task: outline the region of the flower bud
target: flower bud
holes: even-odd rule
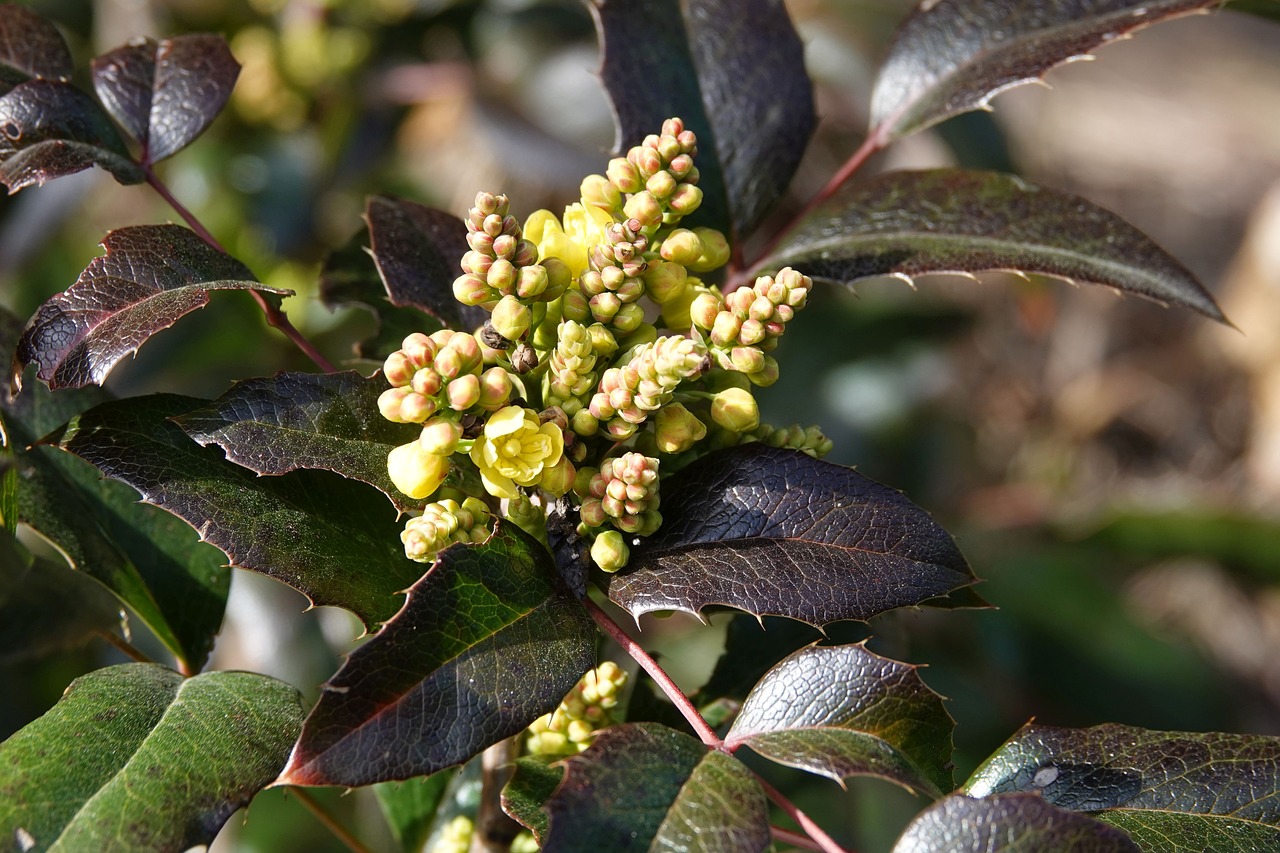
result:
[[[725,235],[716,229],[704,227],[693,229],[703,244],[703,252],[689,269],[700,272],[717,269],[729,261],[731,254],[731,250]]]
[[[659,254],[666,260],[682,264],[687,267],[698,259],[704,253],[705,247],[700,237],[694,232],[687,229],[677,228],[668,235],[662,242]]]
[[[447,456],[454,452],[462,435],[461,426],[454,420],[444,417],[436,417],[425,423],[422,432],[419,437],[419,442],[428,453]]]
[[[462,357],[451,347],[445,347],[436,355],[433,372],[447,380],[456,379],[462,372]],[[418,373],[420,374],[429,372],[425,370]]]
[[[709,292],[704,292],[697,295],[689,309],[690,316],[692,323],[700,328],[707,329],[713,328],[721,312],[723,305],[722,301],[716,294]]]
[[[754,374],[763,370],[765,363],[765,356],[758,348],[751,346],[739,346],[732,349],[730,353],[730,360],[733,370],[747,374]]]
[[[395,448],[388,454],[388,473],[395,487],[411,498],[416,499],[426,498],[438,488],[448,474],[450,464],[447,456],[427,452],[417,440]]]
[[[639,328],[644,320],[644,310],[639,304],[632,302],[623,305],[612,318],[611,325],[622,334],[626,334]]]
[[[510,262],[515,260],[517,252],[519,241],[516,237],[505,233],[493,239],[492,249],[496,257]]]
[[[655,438],[658,449],[663,453],[672,454],[684,452],[706,436],[706,426],[680,403],[671,403],[659,410],[655,417]]]
[[[759,424],[759,412],[757,404],[750,392],[734,388],[730,388],[715,395],[712,401],[711,414],[715,423],[727,429],[741,433],[756,429]]]
[[[677,179],[664,169],[651,176],[646,183],[646,189],[657,199],[662,200],[671,196],[677,188]]]
[[[506,338],[513,341],[521,339],[529,329],[532,319],[532,314],[529,308],[520,302],[515,296],[508,295],[503,297],[493,311],[491,321],[495,329]]]
[[[662,222],[662,208],[657,199],[647,191],[642,191],[631,196],[624,205],[624,212],[628,219],[636,219],[640,224],[642,233],[652,233]]]
[[[600,323],[593,323],[587,329],[590,336],[592,351],[598,358],[607,358],[619,349],[619,345],[614,333]]]
[[[480,374],[480,397],[477,404],[486,411],[495,411],[505,405],[510,398],[513,388],[513,384],[506,370],[500,367],[492,367]]]
[[[602,323],[608,323],[622,306],[622,302],[614,293],[606,292],[591,297],[589,304],[591,315],[595,321]]]
[[[379,411],[385,419],[394,422],[406,422],[401,419],[401,406],[406,396],[414,393],[410,387],[397,387],[388,389],[380,394],[378,401]]]
[[[565,291],[562,297],[561,308],[561,315],[563,320],[572,320],[576,322],[588,322],[591,314],[587,296],[582,291],[572,288]]]
[[[538,260],[538,248],[536,244],[527,239],[521,239],[517,241],[515,253],[512,261],[515,266],[519,268],[535,264]]]
[[[703,191],[695,185],[690,183],[680,183],[667,201],[669,210],[683,217],[691,214],[699,208],[703,199]],[[707,267],[703,269],[712,269],[715,267]]]
[[[449,402],[449,407],[455,411],[464,411],[474,406],[479,402],[481,393],[480,378],[477,374],[466,374],[450,382],[447,389],[447,395]]]
[[[604,571],[611,573],[616,572],[625,566],[629,558],[629,550],[621,533],[615,530],[607,530],[597,536],[591,547],[591,556],[596,565]]]
[[[666,261],[652,261],[643,275],[646,293],[655,302],[661,305],[681,295],[688,288],[687,273],[682,265]]]
[[[520,268],[516,286],[516,295],[522,299],[532,299],[540,296],[547,290],[549,279],[546,269],[541,264],[532,264]]]
[[[569,492],[573,485],[576,475],[575,468],[567,457],[562,456],[560,460],[556,465],[544,468],[542,476],[538,485],[555,497],[560,497]]]
[[[503,294],[509,294],[513,291],[516,275],[516,269],[510,261],[499,257],[491,266],[486,276],[486,282],[489,287]]]
[[[433,367],[425,367],[415,372],[410,384],[412,390],[419,394],[430,397],[438,393],[443,384],[443,380],[440,373]]]
[[[384,376],[392,386],[407,386],[418,368],[403,351],[395,351],[385,361],[383,367]]]
[[[599,420],[586,408],[582,408],[573,416],[571,425],[574,433],[584,437],[589,437],[595,435],[599,430]]]
[[[779,376],[779,367],[776,359],[770,356],[765,356],[764,361],[764,366],[757,372],[746,374],[751,383],[762,387],[766,387],[775,383]]]
[[[549,301],[558,298],[564,294],[572,282],[572,272],[569,266],[559,258],[549,257],[542,260],[541,264],[547,275],[547,285],[542,295],[543,301]]]
[[[399,422],[408,423],[421,423],[434,414],[438,407],[436,400],[432,397],[426,396],[420,393],[410,392],[402,400],[399,413]]]
[[[608,211],[613,211],[622,207],[622,197],[618,187],[611,183],[609,179],[600,175],[588,175],[582,182],[580,187],[581,197],[583,202]]]
[[[491,298],[492,291],[485,279],[478,274],[469,273],[455,279],[453,283],[453,293],[457,301],[465,305],[472,306],[479,305]]]
[[[741,321],[733,314],[727,311],[721,311],[716,317],[710,331],[709,337],[712,343],[722,347],[728,345],[736,340],[741,327]]]
[[[643,189],[644,185],[634,164],[623,158],[614,158],[609,162],[606,172],[607,179],[619,191],[625,193],[636,193]]]

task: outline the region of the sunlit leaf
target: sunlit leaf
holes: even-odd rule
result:
[[[552,760],[545,756],[527,756],[517,759],[512,777],[504,787],[501,796],[502,809],[510,816],[531,832],[540,844],[544,842],[548,826],[548,816],[543,807],[564,778],[565,772],[562,766],[553,764]]]
[[[1144,853],[1124,833],[1088,817],[1056,807],[1033,795],[1013,794],[974,799],[958,794],[939,801],[918,815],[906,829],[893,848],[893,853],[1017,853]]]
[[[73,70],[72,58],[65,42],[54,25],[29,8],[15,4],[7,3],[0,6],[0,95],[6,93],[15,85],[33,77],[59,79],[68,78]]]

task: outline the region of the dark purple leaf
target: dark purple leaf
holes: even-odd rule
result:
[[[794,267],[815,278],[848,284],[872,276],[892,275],[908,279],[926,273],[972,273],[999,269],[1106,285],[1160,302],[1185,306],[1225,323],[1221,310],[1193,274],[1141,232],[1112,213],[1078,197],[1032,185],[1017,177],[993,172],[941,169],[928,171],[887,173],[849,184],[790,231],[758,268]]]
[[[19,83],[34,77],[56,79],[67,79],[73,71],[72,58],[65,42],[55,26],[32,10],[18,4],[0,4],[0,95]]]
[[[404,606],[371,640],[354,651],[326,684],[280,779],[280,784],[357,786],[427,774],[462,763],[489,746],[520,732],[538,717],[553,710],[595,660],[595,626],[573,596],[559,583],[549,554],[537,542],[510,523],[499,521],[493,535],[483,545],[456,545],[443,552],[429,572],[410,588]]]
[[[954,115],[988,106],[991,97],[1009,88],[1039,79],[1054,66],[1088,57],[1095,48],[1152,23],[1217,6],[1221,0],[1040,0],[1030,3],[1017,0],[939,0],[923,3],[901,26],[889,50],[873,92],[871,111],[872,131],[887,141],[921,130]]]
[[[818,625],[845,619],[865,620],[888,609],[916,604],[976,582],[952,539],[927,514],[900,494],[847,468],[817,460],[802,453],[754,443],[705,456],[662,483],[663,526],[633,549],[628,567],[607,580],[608,597],[636,617],[656,610],[684,610],[695,614],[712,605],[730,606],[758,615],[784,616]]]
[[[143,163],[154,163],[173,155],[199,136],[223,108],[233,89],[240,67],[222,37],[208,34],[194,34],[169,38],[158,43],[150,39],[137,40],[94,59],[91,67],[95,89],[106,108],[141,145]]]
[[[403,511],[422,503],[407,498],[392,484],[387,471],[387,455],[397,446],[413,441],[421,431],[417,425],[392,423],[381,416],[377,404],[378,396],[390,386],[378,375],[367,379],[352,371],[332,374],[283,373],[275,376],[241,381],[210,405],[176,418],[176,422],[201,445],[215,444],[226,451],[228,459],[259,474],[280,475],[302,468],[327,470],[375,486]]]
[[[209,303],[209,290],[251,289],[287,295],[292,292],[261,285],[239,261],[206,245],[194,232],[175,224],[126,227],[109,233],[102,242],[107,254],[92,261],[73,286],[45,302],[26,326],[18,345],[13,368],[14,385],[20,385],[22,370],[29,364],[38,365],[37,376],[53,388],[101,384],[115,364],[158,332],[174,324],[180,317]]]
[[[107,170],[122,184],[138,183],[143,180],[143,171],[132,159],[107,115],[92,97],[68,83],[56,80],[34,79],[17,85],[0,98],[0,181],[13,193],[24,187],[81,171],[96,164]]]
[[[804,68],[803,47],[780,0],[595,0],[590,6],[596,14],[603,51],[601,75],[613,105],[618,129],[616,147],[621,154],[661,128],[664,119],[678,115],[699,137],[698,169],[705,200],[695,220],[744,238],[756,227],[789,185],[815,124],[812,87]]]
[[[392,305],[419,309],[438,319],[450,328],[471,331],[483,324],[489,313],[476,306],[464,306],[454,298],[452,283],[461,274],[460,259],[467,252],[466,228],[462,220],[443,211],[407,201],[372,195],[368,200],[366,212],[372,254]]]
[[[1144,853],[1125,833],[1085,816],[1054,807],[1035,795],[1015,794],[976,799],[957,794],[939,801],[920,814],[906,829],[893,848],[893,853],[1022,853]]]

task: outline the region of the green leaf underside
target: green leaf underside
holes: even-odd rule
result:
[[[150,39],[135,41],[95,58],[91,64],[95,89],[106,108],[142,146],[145,160],[154,163],[173,155],[199,136],[219,113],[229,97],[241,68],[223,38],[209,34],[191,34],[166,39],[158,43]]]
[[[19,342],[14,363],[15,383],[26,365],[36,364],[38,377],[54,388],[101,384],[115,364],[158,332],[174,324],[180,317],[209,303],[209,290],[251,289],[286,295],[290,293],[258,283],[250,271],[235,259],[206,245],[194,232],[175,224],[126,227],[109,233],[102,242],[107,254],[94,259],[71,287],[46,301],[30,320]]]
[[[1111,724],[1085,729],[1066,729],[1028,724],[987,760],[963,787],[975,796],[1025,791],[1037,793],[1053,805],[1093,814],[1100,819],[1153,838],[1165,829],[1178,832],[1153,850],[1202,850],[1195,838],[1222,839],[1226,844],[1208,849],[1227,850],[1280,849],[1280,738],[1249,735],[1162,732]],[[1265,838],[1261,848],[1246,845]]]
[[[535,718],[552,711],[594,661],[595,627],[577,601],[559,582],[549,553],[514,525],[501,522],[484,545],[455,546],[443,552],[432,569],[410,588],[403,609],[368,642],[356,650],[326,684],[280,781],[285,784],[355,786],[428,774],[461,763],[496,742],[523,731]]]
[[[24,187],[81,171],[94,165],[103,167],[122,183],[137,183],[143,181],[143,172],[132,159],[107,115],[90,95],[61,80],[32,79],[15,86],[0,98],[0,181],[13,193]]]
[[[34,11],[15,4],[0,5],[0,96],[16,84],[32,77],[39,77],[56,79],[69,77],[74,70],[72,58],[65,42],[54,25]]]
[[[870,774],[895,782],[914,792],[937,797],[955,787],[950,770],[954,722],[944,708],[942,698],[923,684],[915,667],[875,655],[860,645],[810,646],[795,653],[769,671],[747,697],[725,740],[730,749],[743,745],[774,761],[826,776],[843,785],[847,777]]]
[[[269,575],[303,592],[316,604],[348,608],[370,626],[393,615],[400,605],[399,594],[421,575],[423,566],[403,556],[395,510],[366,485],[321,471],[298,471],[278,477],[261,477],[224,459],[220,450],[201,448],[169,419],[208,404],[206,400],[170,395],[155,395],[102,404],[74,420],[60,438],[61,446],[139,491],[145,500],[183,519],[226,554],[232,565]]]
[[[389,782],[376,785],[372,788],[388,825],[404,850],[415,851],[423,849],[437,817],[437,813],[453,774],[443,772],[398,782]]]
[[[588,751],[565,761],[565,779],[546,805],[551,819],[543,848],[546,853],[582,853],[668,850],[744,852],[763,850],[771,843],[767,804],[762,790],[746,767],[730,756],[709,749],[691,737],[654,723],[617,725],[603,730]]]
[[[691,221],[745,237],[758,225],[789,185],[815,124],[812,85],[804,70],[803,47],[781,1],[771,0],[598,0],[590,5],[596,16],[603,52],[601,75],[612,104],[618,131],[616,149],[623,154],[650,134],[658,133],[664,119],[678,115],[699,137],[697,164],[704,201]],[[644,50],[633,49],[643,39]]]
[[[241,381],[210,405],[174,419],[200,445],[216,444],[226,452],[228,460],[260,474],[279,475],[303,468],[327,470],[374,486],[403,511],[422,503],[405,497],[391,482],[387,469],[387,454],[395,447],[415,440],[421,430],[417,425],[392,423],[381,416],[377,403],[379,395],[390,386],[379,376],[367,379],[352,371],[332,374],[283,373],[272,377]]]
[[[682,610],[697,614],[710,605],[726,605],[758,615],[784,616],[817,625],[848,619],[864,620],[886,610],[920,603],[976,581],[953,541],[927,514],[896,491],[868,479],[850,469],[817,460],[802,453],[755,443],[707,455],[663,483],[663,527],[633,548],[628,568],[606,579],[608,596],[635,617],[656,610]]]
[[[1216,320],[1226,321],[1212,297],[1187,269],[1125,220],[1081,198],[1036,186],[1010,175],[973,170],[941,169],[886,173],[849,184],[798,225],[758,267],[775,269],[790,265],[815,278],[843,284],[874,276],[893,275],[909,278],[926,273],[973,273],[995,269],[1046,275],[1105,285],[1161,302],[1188,307]]]
[[[55,707],[0,746],[0,838],[32,840],[35,851],[183,851],[194,845],[209,843],[229,816],[276,776],[298,731],[302,719],[301,698],[293,687],[265,676],[234,672],[208,673],[189,679],[153,664],[128,664],[100,670],[75,680]]]
[[[962,0],[942,0],[923,5],[901,25],[890,47],[873,90],[870,126],[885,142],[913,133],[960,113],[987,107],[992,96],[1017,85],[1037,80],[1054,66],[1087,57],[1095,48],[1152,23],[1219,5],[1221,0],[1065,0],[1044,0],[1031,4],[1010,0],[985,0],[979,4]]]
[[[959,853],[971,851],[986,853],[1145,853],[1122,832],[1089,817],[1058,808],[1031,794],[1009,794],[976,799],[957,794],[940,800],[915,818],[894,846],[893,853]]]
[[[565,771],[562,765],[552,766],[554,759],[544,756],[527,756],[516,759],[514,773],[501,792],[501,804],[504,812],[530,831],[539,844],[544,843],[549,822],[544,806],[564,779]]]

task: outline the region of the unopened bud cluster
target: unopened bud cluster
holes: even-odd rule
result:
[[[802,427],[798,425],[792,425],[788,427],[774,427],[764,424],[757,429],[753,437],[760,442],[773,447],[792,449],[803,452],[815,458],[820,458],[830,452],[833,447],[833,442],[823,434],[818,426]]]
[[[440,551],[455,543],[482,543],[492,532],[489,526],[490,514],[486,505],[477,498],[467,496],[461,504],[450,499],[427,504],[424,508],[421,516],[409,519],[401,536],[406,555],[411,559],[421,562],[431,562]]]
[[[471,818],[464,815],[456,815],[443,828],[427,850],[427,853],[467,853],[474,830],[474,822]]]
[[[667,336],[637,348],[623,365],[607,369],[602,376],[597,393],[591,398],[589,413],[612,439],[619,440],[630,438],[651,414],[668,402],[680,384],[703,373],[709,366],[706,347],[697,340],[676,336]]]
[[[580,474],[578,485],[582,487],[580,512],[582,524],[589,528],[601,527],[608,524],[625,533],[644,536],[655,532],[660,524],[658,486],[660,460],[637,452],[629,452],[617,457],[604,460],[599,470],[585,477],[589,469]]]
[[[773,357],[766,354],[774,349],[786,325],[806,302],[813,280],[789,268],[783,268],[776,277],[761,276],[752,288],[740,288],[722,297],[711,290],[695,297],[690,309],[692,324],[704,333],[717,364],[722,368],[743,373],[756,385],[770,385],[778,378],[778,365]]]
[[[617,706],[620,692],[628,680],[628,674],[615,663],[607,661],[584,675],[555,711],[534,721],[526,731],[525,750],[532,755],[563,756],[574,755],[587,749],[596,731],[615,723],[612,711]]]

